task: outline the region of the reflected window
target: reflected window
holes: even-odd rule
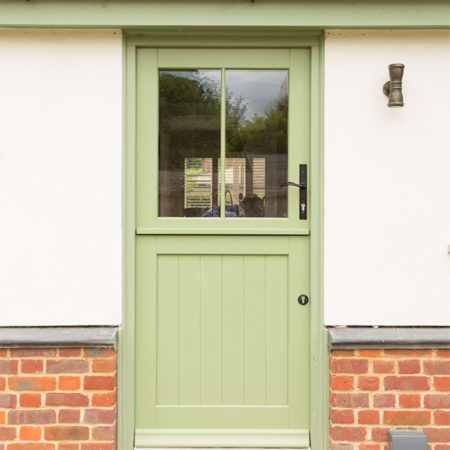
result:
[[[221,213],[226,217],[287,217],[287,190],[280,187],[287,179],[288,81],[288,70],[225,70],[226,125],[224,130],[226,139],[225,156],[225,168],[221,166],[220,130],[221,116],[221,70],[159,70],[159,217],[220,217]],[[221,205],[221,188],[224,184],[225,205]]]
[[[233,189],[239,189],[239,193],[233,191],[233,203],[241,209],[237,217],[287,217],[287,190],[280,187],[287,180],[288,82],[288,70],[226,70],[227,107],[226,130],[226,161],[245,161],[246,182],[238,186],[237,182],[233,183]]]
[[[217,161],[220,155],[220,104],[221,70],[160,70],[159,75],[159,217],[201,217],[205,208],[218,209],[217,192]]]

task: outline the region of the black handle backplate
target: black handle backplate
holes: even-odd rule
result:
[[[299,164],[299,183],[300,187],[299,198],[299,220],[307,220],[307,164]]]

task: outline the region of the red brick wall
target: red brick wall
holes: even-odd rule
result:
[[[116,355],[114,350],[109,348],[61,348],[59,349],[0,349],[0,450],[115,450],[116,420]]]
[[[450,350],[429,349],[423,350],[332,350],[330,359],[330,449],[335,450],[387,450],[387,430],[392,429],[409,428],[420,429],[427,435],[430,450],[450,450]]]

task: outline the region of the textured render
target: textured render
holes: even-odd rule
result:
[[[387,450],[387,433],[389,429],[401,429],[410,428],[422,430],[427,435],[430,450],[450,450],[450,349],[383,349],[358,350],[332,350],[330,358],[330,450]]]
[[[114,450],[116,431],[116,353],[113,348],[93,348],[25,349],[15,348],[13,349],[0,349],[0,450]]]
[[[448,326],[448,300],[450,296],[450,257],[447,248],[450,243],[450,211],[448,199],[450,188],[450,141],[448,105],[450,101],[450,30],[334,30],[326,33],[325,43],[324,144],[324,271],[325,321],[326,325],[433,326]],[[389,77],[387,66],[392,63],[405,63],[403,86],[405,106],[401,108],[389,108],[381,87]]]
[[[120,30],[61,30],[0,29],[1,78],[0,83],[0,121],[2,128],[0,139],[0,200],[2,217],[9,219],[0,221],[0,235],[9,237],[1,240],[0,261],[0,297],[3,301],[0,322],[1,326],[117,325],[121,323],[122,274],[121,189],[122,135],[122,38]]]

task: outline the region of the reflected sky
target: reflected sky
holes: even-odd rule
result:
[[[279,99],[280,96],[287,95],[288,83],[288,70],[226,70],[226,85],[227,91],[231,97],[231,101],[240,97],[243,99],[247,107],[245,117],[247,120],[252,119],[254,115],[263,115],[266,109]]]
[[[241,98],[246,107],[245,119],[250,120],[256,115],[263,115],[266,109],[275,103],[280,96],[287,95],[288,87],[288,70],[232,70],[228,69],[226,72],[226,89],[232,103]],[[161,72],[170,74],[174,76],[198,80],[219,94],[221,81],[221,74],[220,70],[206,70],[165,70]]]

